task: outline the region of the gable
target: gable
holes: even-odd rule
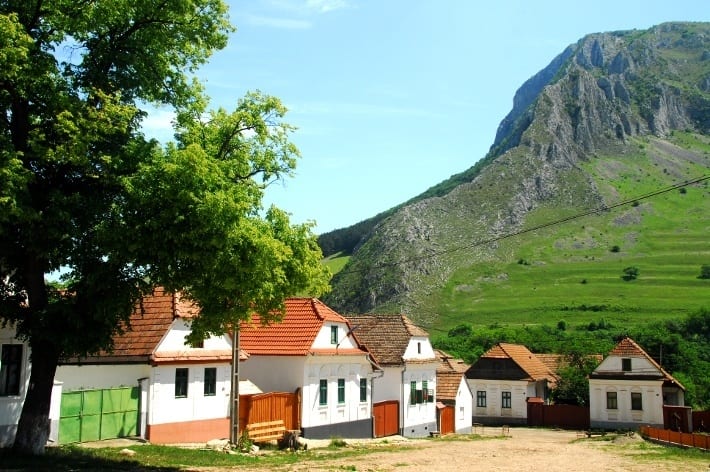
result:
[[[404,314],[366,314],[364,315],[348,315],[348,319],[357,340],[362,343],[373,356],[378,364],[384,366],[403,366],[406,358],[410,360],[435,361],[434,353],[428,338],[426,331],[414,325]],[[417,348],[417,342],[420,342],[421,354]]]

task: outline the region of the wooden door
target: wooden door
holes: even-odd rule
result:
[[[399,402],[395,400],[385,401],[373,404],[373,412],[375,427],[375,437],[384,437],[399,434]]]

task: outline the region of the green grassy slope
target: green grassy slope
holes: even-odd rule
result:
[[[701,264],[710,264],[710,180],[679,190],[675,190],[614,209],[500,241],[493,262],[479,263],[459,270],[453,274],[440,292],[432,294],[428,302],[430,310],[439,314],[428,327],[438,333],[463,323],[474,326],[488,326],[492,324],[521,325],[556,325],[561,319],[571,326],[604,320],[618,326],[633,326],[661,319],[680,318],[710,305],[710,280],[698,279]],[[710,137],[677,132],[670,139],[675,143],[693,152],[691,158],[659,140],[638,140],[637,155],[599,156],[586,163],[586,171],[590,172],[608,205],[627,200],[688,179],[710,174]],[[569,216],[577,211],[564,214],[558,208],[542,207],[531,213],[525,222],[528,228]],[[630,266],[638,267],[639,275],[635,281],[622,280],[623,269]]]

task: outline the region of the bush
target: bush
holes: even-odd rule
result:
[[[630,266],[623,269],[623,273],[625,274],[620,277],[624,280],[629,281],[634,280],[638,278],[639,270],[638,268],[634,266]]]
[[[700,279],[710,279],[710,265],[705,264],[701,266],[700,275],[697,277]]]
[[[612,253],[616,253],[620,252],[620,246],[618,245],[613,245],[610,250]]]

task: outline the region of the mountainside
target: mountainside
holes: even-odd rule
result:
[[[349,263],[332,279],[333,290],[324,300],[340,312],[406,312],[424,326],[448,327],[491,310],[499,314],[524,307],[534,323],[539,312],[597,306],[640,312],[648,309],[673,311],[674,295],[685,294],[680,311],[708,304],[710,286],[696,277],[701,264],[710,264],[710,196],[707,177],[710,170],[710,23],[668,23],[646,30],[590,34],[561,53],[547,67],[526,82],[515,95],[513,109],[500,124],[489,153],[478,164],[397,208],[372,218],[356,232],[349,234],[349,247],[331,243],[326,253],[353,250]],[[621,270],[634,263],[642,271],[635,283],[624,283]],[[641,196],[698,177],[700,182],[647,198]],[[531,285],[548,294],[527,299]],[[566,218],[567,222],[527,232],[531,228]],[[606,207],[614,208],[578,218],[573,216]]]

